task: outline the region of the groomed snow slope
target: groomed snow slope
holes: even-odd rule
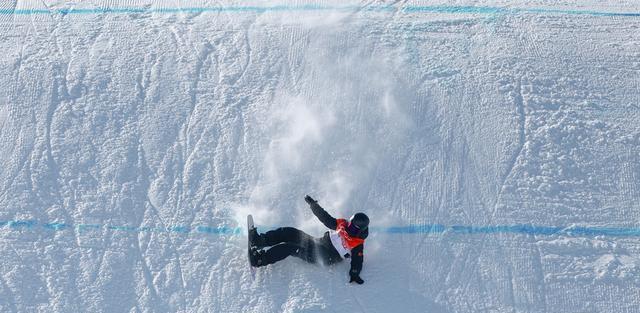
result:
[[[163,1],[0,1],[0,312],[613,312],[640,312],[640,4],[634,1],[490,1],[442,1],[385,3]],[[348,285],[348,262],[326,269],[291,258],[259,271],[253,281],[247,265],[244,215],[251,211],[262,229],[283,225],[297,226],[318,237],[324,231],[302,199],[309,193],[338,218],[363,210],[372,218],[372,233],[366,244],[362,286]]]

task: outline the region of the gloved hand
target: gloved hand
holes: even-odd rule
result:
[[[363,281],[358,274],[352,274],[351,276],[350,274],[350,279],[349,283],[355,282],[360,285],[364,283],[364,279]]]
[[[305,196],[305,201],[310,205],[318,202],[312,198],[308,195]]]

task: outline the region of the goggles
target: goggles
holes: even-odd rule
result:
[[[356,236],[360,235],[363,230],[361,229],[353,223],[349,223],[346,230],[347,230],[347,233],[351,236]]]

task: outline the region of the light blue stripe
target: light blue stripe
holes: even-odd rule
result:
[[[141,227],[137,228],[137,231],[142,232],[157,233],[161,233],[166,232],[166,229],[154,227],[144,226],[145,227]]]
[[[386,233],[403,234],[411,234],[420,233],[424,234],[435,233],[446,233],[467,235],[480,234],[519,234],[548,236],[553,235],[561,235],[583,237],[603,236],[630,237],[640,236],[640,228],[624,228],[602,227],[553,227],[545,226],[523,225],[485,226],[466,226],[460,225],[446,226],[436,224],[432,225],[418,225],[382,228],[378,229],[372,227],[372,231],[381,231]]]
[[[105,227],[110,230],[128,232],[140,232],[140,229],[136,228],[138,227],[126,226],[113,226],[109,225]]]
[[[537,8],[512,8],[481,6],[413,6],[397,7],[385,5],[362,6],[354,5],[334,6],[312,5],[279,5],[277,6],[242,6],[208,7],[160,8],[138,8],[134,7],[96,8],[85,9],[81,8],[72,9],[0,9],[0,15],[42,15],[55,14],[60,15],[83,14],[134,14],[147,13],[168,14],[191,13],[220,13],[224,12],[251,13],[280,12],[309,11],[354,11],[377,12],[388,12],[399,11],[407,13],[431,13],[454,14],[551,14],[619,17],[640,17],[640,12],[610,12],[590,10],[572,10]]]
[[[370,227],[370,233],[405,234],[441,234],[465,235],[488,234],[518,234],[548,236],[557,235],[584,237],[602,236],[625,237],[640,237],[640,228],[626,227],[584,227],[580,226],[562,227],[526,225],[516,225],[478,226],[462,225],[422,224],[420,225],[396,226],[385,227],[375,226]],[[188,226],[172,226],[161,228],[144,226],[140,227],[121,225],[79,224],[75,226],[78,232],[97,231],[105,229],[117,232],[139,233],[146,232],[155,232],[189,234],[234,235],[244,234],[244,230],[239,227],[221,227],[197,226],[193,229]],[[7,225],[7,230],[38,229],[34,226],[41,225],[42,229],[53,231],[63,231],[75,228],[71,224],[56,222],[39,224],[36,220],[16,220],[12,221],[0,221],[0,227]],[[261,233],[276,227],[258,226]]]
[[[218,227],[213,227],[199,226],[195,228],[198,233],[213,234],[226,234],[230,235],[232,234],[236,235],[241,233],[241,229],[240,228]]]
[[[82,232],[94,230],[100,230],[102,227],[102,225],[98,224],[81,224],[77,225],[77,230],[80,232]]]
[[[53,222],[55,223],[49,223],[43,224],[44,229],[48,229],[58,231],[66,229],[69,225],[68,225],[64,223],[59,223]]]
[[[16,221],[10,221],[8,222],[8,226],[12,228],[30,228],[34,227],[37,223],[36,221],[32,220],[20,220]]]
[[[407,233],[411,234],[416,233],[422,233],[426,234],[433,233],[440,233],[445,232],[446,226],[437,224],[435,225],[418,225],[406,226],[384,227],[371,227],[371,232],[382,232],[394,234],[399,233]]]

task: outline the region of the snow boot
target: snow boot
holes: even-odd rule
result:
[[[257,267],[261,267],[262,266],[267,265],[265,261],[265,256],[266,252],[262,250],[261,250],[254,247],[251,248],[250,257],[250,262],[251,266]]]

